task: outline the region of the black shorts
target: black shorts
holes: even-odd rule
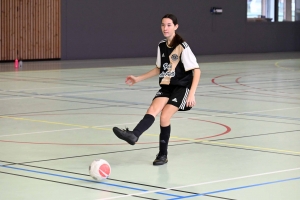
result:
[[[179,86],[162,86],[160,90],[158,91],[153,99],[160,97],[165,97],[169,98],[169,101],[166,103],[169,104],[174,105],[174,106],[179,108],[179,111],[186,111],[191,109],[193,107],[187,107],[186,105],[186,101],[189,93],[189,89],[185,87]]]

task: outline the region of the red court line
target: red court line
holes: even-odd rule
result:
[[[243,92],[248,92],[252,93],[261,94],[269,96],[280,97],[294,99],[300,99],[300,98],[292,97],[288,96],[278,95],[271,94],[259,92],[250,91],[239,89],[237,89],[225,86],[216,82],[216,78],[217,79],[224,76],[232,75],[234,74],[226,74],[222,75],[215,77],[211,80],[212,83],[218,86],[229,89],[242,91]],[[243,86],[245,86],[241,84],[236,81],[242,77],[238,77],[240,78],[236,78],[235,82]],[[241,74],[239,73],[233,73],[236,74]]]
[[[240,74],[238,73],[234,73],[230,74],[226,74],[215,77],[211,80],[212,83],[221,87],[227,88],[230,89],[237,90],[235,89],[230,87],[224,86],[220,84],[219,84],[215,81],[216,79],[221,77],[235,74]]]
[[[202,121],[211,123],[216,124],[222,126],[226,128],[226,131],[222,132],[222,133],[211,136],[201,138],[197,138],[194,140],[200,140],[210,138],[216,137],[227,134],[228,133],[231,131],[231,128],[228,126],[227,125],[215,122],[209,121],[204,120],[196,119],[189,118],[189,119],[194,120]]]

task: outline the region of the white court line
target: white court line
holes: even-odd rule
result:
[[[83,128],[74,128],[70,129],[62,129],[58,130],[44,131],[37,132],[25,133],[16,134],[4,135],[0,135],[0,137],[8,137],[13,136],[28,135],[34,134],[45,133],[55,132],[68,131],[72,130],[85,129]]]
[[[183,117],[170,119],[173,121],[176,120],[185,120],[190,118],[197,119],[213,117],[218,117],[234,115],[238,115],[250,113],[270,112],[274,111],[285,110],[295,109],[299,109],[300,107],[293,107],[291,108],[274,109],[268,110],[253,111],[245,112],[240,112],[228,114],[210,115],[206,116],[192,117]],[[128,122],[130,123],[113,124],[109,124],[98,126],[91,126],[94,127],[98,128],[105,127],[110,127],[120,125],[124,125],[135,124],[138,122]],[[65,130],[69,130],[82,129],[84,128],[75,128],[73,129],[62,129],[62,131]],[[10,135],[9,135],[7,136],[12,136]],[[4,136],[0,136],[1,137],[3,137]],[[59,131],[58,129],[57,131]],[[50,130],[49,132],[51,132]],[[30,134],[29,132],[28,134]]]
[[[253,82],[248,82],[250,81],[246,82],[242,82],[245,84],[249,84],[256,83],[254,84],[261,83],[274,83],[289,82],[295,82],[300,81],[300,79],[294,79],[292,80],[285,80],[271,81],[267,81]]]
[[[29,96],[31,97],[26,97],[12,98],[6,98],[0,99],[0,101],[7,100],[15,100],[22,99],[35,98],[34,96]]]
[[[80,96],[88,94],[103,93],[111,93],[113,92],[108,92],[104,91],[106,92],[92,92],[88,93],[76,94],[55,95],[31,95],[27,97],[14,98],[10,98],[0,99],[0,101],[6,100],[10,100],[23,99],[29,98],[44,97],[50,98],[53,97],[53,98],[56,97],[73,96],[75,95]],[[135,91],[133,90],[122,90],[120,91],[115,91],[112,93],[120,92],[124,92]]]
[[[123,89],[125,90],[116,91],[112,91],[96,92],[89,92],[78,94],[69,94],[53,95],[47,95],[39,94],[31,95],[27,97],[13,98],[0,99],[0,101],[8,100],[23,99],[29,98],[44,97],[56,97],[73,96],[83,96],[87,94],[97,94],[97,93],[101,94],[114,93],[121,92],[119,93],[124,92],[136,92],[136,90],[129,90]],[[139,89],[142,90],[149,90],[148,88],[146,89]],[[116,89],[118,89],[117,87]]]
[[[9,92],[14,91],[12,92],[18,91],[16,92],[21,91],[36,90],[43,89],[49,89],[64,88],[70,88],[85,87],[90,87],[88,86],[68,86],[70,87],[67,86],[65,87],[53,87],[39,88],[29,88],[25,89],[11,90],[6,90],[6,92]]]
[[[287,110],[299,109],[300,107],[294,107],[290,108],[285,108],[277,109],[265,110],[255,111],[243,112],[239,112],[228,114],[222,115],[221,116],[233,115],[247,114],[248,112],[248,114],[253,113],[268,112],[276,111]],[[213,115],[212,115],[213,117],[218,116],[219,116],[221,115]]]
[[[56,95],[53,97],[57,97],[72,96],[80,96],[88,94],[95,94],[97,93],[102,94],[111,93],[124,92],[135,91],[133,90],[128,90],[124,89],[126,90],[116,91],[111,92],[113,91],[102,91],[94,92],[90,92],[79,94],[68,94]],[[116,88],[114,89],[118,89],[120,88]],[[52,97],[51,94],[50,97]],[[41,94],[40,96],[42,96]]]
[[[187,117],[173,118],[170,120],[184,120],[192,118],[195,119],[214,117],[218,117],[234,115],[239,115],[243,114],[252,113],[269,112],[282,110],[299,109],[300,109],[300,107],[294,107],[290,108],[286,108],[278,109],[266,110],[254,111],[244,112],[240,112],[228,114],[212,115],[205,116],[193,117]],[[92,126],[97,128],[106,127],[110,127],[120,125],[124,125],[135,124],[139,122],[131,122],[127,123],[115,124],[110,124],[98,126]]]
[[[136,92],[136,90],[155,90],[155,91],[160,88],[146,88],[148,89],[139,88],[128,90],[127,91],[125,87],[125,90],[117,91],[106,91],[94,92],[79,94],[68,94],[66,95],[71,96],[78,95],[78,96],[82,95],[99,93],[100,94],[114,93],[119,92]],[[0,99],[0,101],[7,100],[13,100],[30,98],[41,97],[60,97],[65,95],[67,94],[58,95],[45,95],[42,94],[38,95],[32,95],[28,97],[12,98],[10,98]],[[244,84],[248,84],[267,83],[289,82],[293,82],[296,80],[286,80],[282,81],[264,81],[260,82],[242,83]],[[222,86],[240,86],[235,83],[231,83],[225,84],[219,83],[217,84],[222,84]],[[198,86],[198,88],[215,87],[220,87],[217,85],[207,85],[203,86]],[[8,90],[2,92],[18,91],[31,90],[36,90],[34,89],[25,89],[21,90]],[[248,92],[256,92],[257,90],[258,89],[250,90],[246,90],[235,88],[237,90],[242,90]],[[79,87],[83,87],[98,86],[100,85],[91,85],[89,86],[74,86],[74,88]],[[55,88],[73,88],[71,87],[52,87]],[[47,88],[36,88],[37,90],[40,89],[49,89]],[[271,95],[269,94],[264,94],[267,95]],[[114,89],[118,89],[120,88],[116,88]]]
[[[207,118],[214,117],[221,117],[225,116],[238,115],[255,113],[265,112],[269,112],[282,110],[299,109],[300,107],[292,107],[294,108],[289,108],[277,109],[267,110],[255,111],[243,112],[235,113],[227,114],[211,115],[203,116],[195,117],[191,117],[171,119],[173,122],[173,120],[177,120],[190,119],[190,118],[195,119]]]
[[[30,88],[24,89],[8,90],[4,90],[1,92],[19,92],[32,90],[47,89],[65,88],[76,88],[91,87],[95,87],[99,86],[99,87],[103,85],[112,85],[112,83],[97,83],[99,84],[94,83],[93,85],[89,85],[75,86],[67,86],[57,87],[53,87],[37,88]],[[75,79],[74,81],[76,81]],[[50,83],[51,85],[51,82]]]
[[[127,123],[115,124],[106,125],[96,126],[92,126],[97,128],[106,127],[111,127],[121,125],[127,125],[132,124],[136,124],[139,122],[129,122],[131,123]]]
[[[180,186],[167,188],[165,189],[155,190],[143,192],[136,193],[118,196],[115,197],[103,198],[100,200],[105,200],[122,198],[134,196],[139,195],[149,194],[154,193],[166,191],[176,189],[180,189],[185,188],[198,186],[205,185],[213,184],[218,183],[231,181],[244,179],[262,176],[276,174],[287,172],[300,170],[300,168],[292,168],[294,169],[289,169],[277,171],[263,173],[251,175],[243,176],[232,178],[218,180],[200,183],[193,184]],[[96,199],[99,200],[101,199]]]
[[[249,82],[243,82],[240,84],[246,84],[250,85],[252,84],[267,83],[274,83],[289,82],[295,82],[300,81],[300,79],[297,79],[293,80],[284,80],[272,81],[268,81],[252,82],[247,81]],[[227,84],[217,83],[219,84],[223,84],[221,85],[228,86],[233,85],[240,86],[236,83],[231,83]]]
[[[19,91],[36,90],[42,89],[46,89],[63,88],[69,88],[86,87],[101,86],[101,84],[106,85],[110,85],[113,83],[99,83],[99,85],[93,85],[83,86],[79,86],[61,87],[57,87],[39,88],[22,89],[14,90],[5,90],[2,92],[7,92],[14,91],[12,92]],[[284,80],[272,81],[268,81],[250,82],[243,82],[243,84],[250,84],[267,83],[272,83],[289,82],[295,82],[300,81],[300,79],[297,79],[293,80]],[[198,88],[213,87],[219,87],[219,86],[212,84],[211,85],[207,85],[203,86],[199,85]],[[228,86],[237,85],[237,83],[229,83],[225,84],[219,83],[225,86]],[[156,88],[159,89],[159,87]]]
[[[215,62],[210,62],[204,63],[206,62],[200,63],[202,62],[197,63],[200,65],[208,64],[212,64],[227,63],[225,64],[229,63],[227,64],[234,63],[245,63],[249,64],[247,63],[254,64],[252,63],[251,62],[259,62],[266,61],[269,63],[263,64],[267,67],[271,67],[272,66],[276,63],[272,63],[275,61],[280,62],[288,60],[300,60],[300,59],[294,58],[296,59],[285,59],[277,60],[279,59],[263,60],[252,60],[236,61],[231,61]],[[253,63],[255,64],[257,63]],[[270,64],[271,66],[269,66]]]
[[[43,97],[55,97],[74,96],[80,96],[88,94],[103,94],[112,93],[131,92],[136,92],[137,90],[141,91],[145,91],[149,90],[154,91],[156,91],[160,88],[145,88],[147,89],[139,88],[134,89],[118,88],[114,88],[117,89],[123,89],[119,91],[105,91],[91,92],[79,94],[70,94],[52,95],[42,95],[44,94],[31,95],[27,97],[13,98],[6,98],[0,99],[0,101],[9,100],[24,99],[28,98]],[[256,91],[260,89],[244,90],[242,87],[241,89],[235,88],[235,90],[240,90],[246,92],[258,92]],[[209,85],[205,86],[199,86],[198,88],[214,87],[218,87],[219,89],[219,86],[215,85]],[[224,86],[228,86],[232,85],[239,86],[241,85],[231,84],[221,84]],[[268,96],[273,95],[267,93],[265,94],[262,93],[261,95],[266,95]],[[276,93],[275,90],[273,93]],[[272,91],[268,91],[270,92],[272,93]],[[298,94],[294,94],[295,96],[296,95]],[[293,94],[291,94],[289,95],[293,95]],[[199,91],[198,93],[200,93]],[[284,97],[283,95],[282,97]],[[289,96],[291,97],[293,96]],[[293,98],[295,98],[294,96]]]

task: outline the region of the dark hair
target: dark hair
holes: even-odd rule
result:
[[[184,40],[179,34],[175,33],[175,35],[170,44],[169,45],[169,46],[174,47],[175,47],[180,44],[184,42]],[[177,25],[178,23],[177,17],[175,15],[171,14],[167,14],[163,16],[162,19],[167,18],[171,19],[174,25]]]

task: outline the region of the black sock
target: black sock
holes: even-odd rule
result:
[[[168,150],[168,144],[170,136],[171,129],[170,125],[166,127],[164,127],[160,126],[161,131],[160,136],[159,151],[159,155],[167,155],[168,153],[167,148]]]
[[[147,113],[144,117],[137,125],[133,130],[134,135],[138,137],[140,137],[140,135],[144,132],[154,123],[155,119],[153,115],[148,114]]]

